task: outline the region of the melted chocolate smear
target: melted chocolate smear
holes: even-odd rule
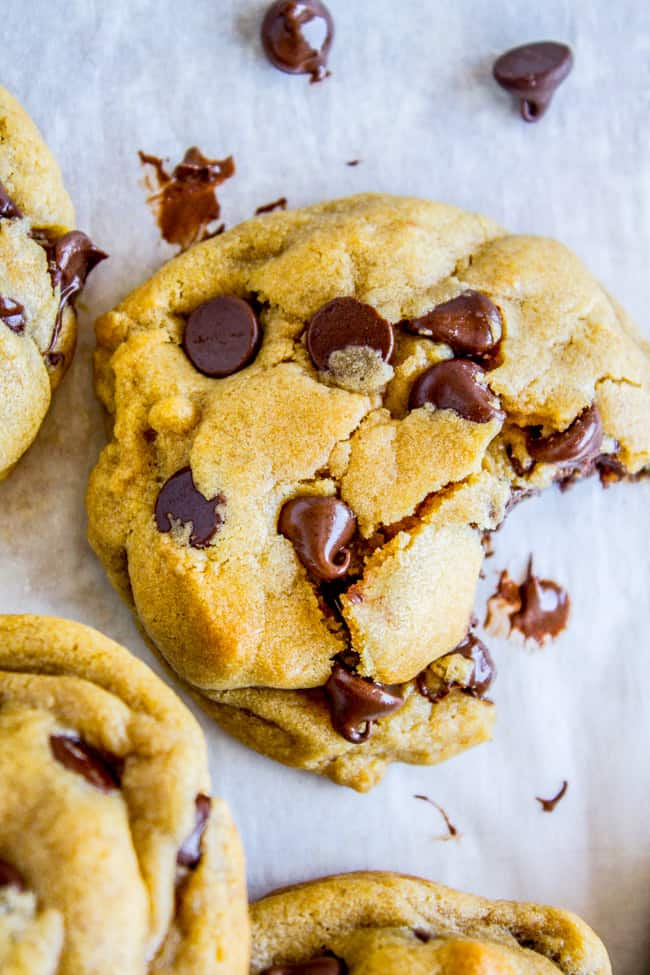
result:
[[[320,956],[309,961],[297,963],[288,963],[272,966],[264,970],[260,975],[346,975],[347,967],[343,961],[333,956]]]
[[[334,22],[326,5],[318,0],[276,0],[267,11],[262,24],[261,37],[264,50],[269,61],[279,70],[292,74],[309,74],[311,83],[321,82],[331,74],[325,70],[334,35]]]
[[[456,355],[475,357],[481,359],[494,357],[503,333],[503,321],[498,307],[484,293],[468,289],[453,299],[439,305],[422,317],[401,321],[402,327],[413,334],[449,345]]]
[[[17,334],[21,334],[24,330],[25,324],[25,308],[19,303],[10,298],[0,295],[0,318],[8,328]]]
[[[24,879],[18,870],[4,860],[0,859],[0,888],[11,886],[16,887],[19,891],[23,891],[27,888]]]
[[[281,511],[278,523],[278,531],[292,542],[298,557],[312,577],[318,580],[331,582],[347,575],[351,559],[351,553],[347,547],[356,533],[357,524],[355,515],[345,503],[332,497],[312,496],[299,496],[285,503]]]
[[[427,668],[416,677],[416,685],[419,692],[433,704],[445,698],[452,690],[457,689],[475,698],[484,699],[497,674],[496,666],[486,645],[474,633],[469,633],[466,637],[453,651],[441,658],[441,663],[458,653],[474,664],[465,684],[454,681],[445,682],[442,678],[438,687],[430,687]]]
[[[198,549],[207,547],[223,523],[223,517],[217,508],[226,503],[225,497],[220,494],[211,499],[207,499],[199,492],[194,483],[191,467],[186,467],[173,474],[160,490],[155,506],[155,518],[158,531],[163,534],[172,531],[173,521],[192,525],[189,541],[191,546]]]
[[[288,202],[286,197],[281,197],[276,200],[258,207],[255,211],[255,215],[270,213],[277,210],[286,210],[287,208]]]
[[[507,617],[510,631],[517,630],[527,640],[531,639],[541,647],[550,639],[557,637],[567,626],[570,613],[570,598],[566,590],[553,580],[539,578],[533,572],[533,561],[531,556],[528,563],[526,576],[521,584],[516,584],[505,570],[501,574],[496,592],[489,600],[485,626],[489,628],[503,616]]]
[[[207,825],[211,809],[211,798],[204,794],[198,794],[195,800],[195,825],[192,831],[182,844],[177,855],[177,864],[192,870],[196,869],[201,859],[201,841]]]
[[[553,812],[557,805],[564,797],[568,789],[568,783],[565,779],[561,788],[557,794],[552,799],[544,799],[540,797],[536,797],[536,801],[540,803],[543,811],[548,813]]]
[[[423,801],[434,807],[442,817],[445,823],[448,833],[440,839],[450,839],[458,837],[459,833],[458,829],[452,822],[443,807],[426,795],[418,795],[420,794],[414,796],[415,799]],[[429,936],[427,934],[425,939],[420,937],[420,940],[429,940]],[[419,937],[415,931],[414,933]]]
[[[527,122],[536,122],[544,115],[558,86],[566,79],[573,67],[573,54],[568,46],[554,42],[538,42],[518,47],[507,52],[497,59],[493,68],[493,76],[500,86],[518,98],[522,118]]]
[[[15,219],[22,218],[23,214],[9,195],[3,183],[0,180],[0,219]]]
[[[69,770],[83,777],[88,782],[103,792],[110,792],[120,788],[124,764],[124,760],[116,755],[96,748],[77,736],[51,735],[49,740],[51,752],[55,759]]]
[[[232,156],[219,160],[206,158],[196,146],[187,150],[182,161],[169,174],[160,158],[140,151],[139,156],[142,166],[151,166],[156,189],[147,199],[153,211],[163,239],[171,244],[178,245],[181,251],[223,231],[224,227],[213,227],[222,212],[215,190],[235,174],[235,163]],[[149,188],[154,190],[154,186],[150,181]]]
[[[383,685],[350,672],[337,662],[333,668],[332,673],[324,689],[329,706],[332,725],[335,731],[353,744],[361,744],[370,738],[375,721],[399,710],[404,704],[401,687],[397,685]]]

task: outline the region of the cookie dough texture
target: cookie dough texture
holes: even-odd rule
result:
[[[134,605],[146,631],[175,671],[207,699],[216,719],[259,750],[365,790],[375,783],[391,760],[433,763],[491,735],[493,707],[459,692],[432,706],[413,689],[416,675],[463,640],[471,617],[482,559],[481,532],[498,527],[514,492],[542,489],[558,477],[557,465],[539,463],[517,474],[509,456],[525,458],[525,428],[538,425],[544,434],[565,429],[595,400],[605,428],[604,452],[615,452],[624,473],[637,473],[650,465],[650,348],[574,255],[552,240],[509,235],[489,220],[443,204],[377,195],[365,195],[255,219],[174,259],[97,324],[97,391],[113,419],[113,434],[91,478],[88,499],[90,541],[119,591]],[[324,304],[337,297],[356,297],[393,323],[420,316],[469,288],[485,293],[500,308],[504,331],[500,361],[486,376],[507,417],[476,424],[449,410],[407,409],[412,384],[429,366],[452,355],[449,347],[395,328],[395,349],[386,386],[373,392],[353,391],[315,369],[305,347],[305,325]],[[302,494],[338,495],[359,519],[358,580],[341,598],[344,627],[328,614],[292,545],[277,529],[279,512],[287,499]],[[193,368],[181,345],[186,318],[198,305],[219,294],[234,294],[257,303],[264,334],[253,363],[226,379],[208,379]],[[330,675],[332,658],[349,647],[358,655],[358,673],[384,683],[405,685],[406,707],[380,722],[369,742],[355,747],[333,733],[320,691]],[[191,548],[185,529],[159,534],[153,514],[160,487],[187,464],[203,497],[225,496],[224,522],[206,549]]]
[[[0,182],[23,215],[20,219],[0,218],[0,294],[24,305],[26,321],[24,332],[18,334],[8,328],[0,317],[0,480],[4,477],[34,440],[48,409],[52,394],[66,371],[74,351],[76,328],[74,311],[70,307],[64,308],[56,351],[60,357],[53,363],[45,357],[55,326],[59,305],[59,294],[52,287],[45,250],[30,234],[33,228],[49,231],[58,236],[74,227],[74,210],[63,185],[60,170],[35,125],[12,95],[0,85]]]
[[[215,798],[201,844],[201,860],[177,885],[177,853],[195,826],[195,796],[210,793],[205,742],[197,724],[175,695],[137,659],[95,631],[78,624],[43,617],[0,616],[0,972],[7,975],[242,975],[248,970],[248,933],[242,852],[226,806]],[[121,786],[106,792],[53,757],[51,736],[72,736],[122,761]],[[19,873],[24,885],[2,884],[3,863]]]
[[[416,878],[387,873],[359,873],[333,877],[279,891],[251,905],[253,954],[251,972],[256,975],[275,964],[304,963],[329,951],[346,964],[349,975],[400,975],[404,972],[443,975],[612,975],[606,950],[592,930],[574,914],[553,908],[505,901],[493,902]]]

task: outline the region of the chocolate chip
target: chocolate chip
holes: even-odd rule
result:
[[[4,860],[0,859],[0,888],[12,886],[21,891],[26,890],[26,885],[23,877],[15,868]]]
[[[195,800],[195,825],[192,831],[182,844],[177,855],[177,864],[193,870],[197,867],[201,858],[201,841],[207,825],[211,808],[211,798],[203,794],[198,794]]]
[[[8,219],[21,218],[23,215],[18,207],[9,195],[3,183],[0,180],[0,219]]]
[[[504,414],[500,408],[499,401],[485,382],[485,372],[478,364],[463,360],[448,360],[435,364],[418,377],[412,388],[409,400],[409,409],[413,410],[428,404],[438,409],[447,409],[452,410],[467,420],[478,423],[485,423],[495,419],[503,420]]]
[[[212,378],[225,378],[244,368],[254,357],[259,346],[261,332],[256,315],[251,305],[237,296],[225,295],[211,300],[199,306],[189,317],[183,337],[183,347],[188,358],[198,371]]]
[[[538,427],[530,429],[527,435],[526,445],[529,455],[536,461],[564,466],[575,465],[593,460],[599,456],[603,439],[603,426],[597,406],[593,405],[584,410],[568,428],[561,432],[555,433],[547,437],[541,437]]]
[[[343,961],[335,957],[329,956],[321,956],[306,962],[281,964],[272,966],[264,970],[259,975],[346,975],[347,967]]]
[[[503,327],[502,316],[497,306],[483,293],[472,290],[466,290],[455,298],[439,305],[422,317],[403,321],[402,326],[408,331],[419,336],[430,338],[434,341],[448,344],[457,355],[483,357],[493,353],[502,336]]]
[[[350,551],[346,548],[356,532],[356,518],[348,506],[335,498],[316,496],[301,496],[288,501],[282,508],[278,523],[278,531],[292,542],[299,558],[307,570],[315,579],[329,581],[343,577],[348,573],[351,557]]]
[[[432,939],[432,935],[423,929],[417,928],[416,929],[412,929],[412,933],[417,939],[423,943],[429,943]]]
[[[358,744],[367,740],[371,735],[374,721],[398,711],[405,704],[399,685],[384,685],[351,673],[337,662],[325,687],[325,693],[328,701],[332,724],[335,730],[351,743]]]
[[[505,53],[494,63],[493,76],[499,85],[519,99],[522,118],[528,122],[538,121],[546,111],[556,90],[569,74],[573,65],[573,56],[569,47],[563,44],[554,42],[539,42],[520,46]]]
[[[109,792],[120,788],[124,762],[120,757],[96,748],[77,736],[57,735],[51,735],[49,740],[51,751],[55,759],[71,771],[83,777],[92,785],[104,792]]]
[[[364,347],[376,350],[384,361],[388,361],[392,354],[394,343],[394,334],[392,325],[381,317],[374,308],[351,297],[333,299],[320,309],[314,316],[309,324],[306,339],[308,352],[316,368],[320,370],[328,370],[331,353],[352,347]]]
[[[192,528],[189,540],[190,545],[195,548],[206,548],[223,523],[222,514],[217,510],[219,506],[225,504],[225,497],[220,494],[211,499],[207,499],[199,492],[194,483],[191,467],[186,467],[175,473],[163,486],[159,493],[155,506],[155,518],[159,533],[168,533],[173,528],[173,520],[185,525],[191,523]]]
[[[328,8],[319,0],[278,0],[267,9],[261,28],[261,37],[264,50],[269,60],[276,68],[291,74],[310,74],[312,83],[321,81],[328,76],[326,65],[334,34],[334,23]]]
[[[444,668],[445,662],[458,653],[473,663],[472,670],[463,683],[452,680],[446,680],[434,673],[430,672],[428,668],[418,675],[416,682],[419,692],[434,704],[446,697],[456,687],[468,695],[481,699],[485,696],[497,674],[496,666],[486,645],[474,633],[469,633],[466,637],[453,651],[433,663],[432,667],[438,664]]]
[[[18,334],[24,332],[25,322],[25,308],[19,303],[10,298],[0,295],[0,318],[9,329]]]

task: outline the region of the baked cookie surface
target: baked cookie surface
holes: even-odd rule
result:
[[[72,301],[81,289],[90,270],[105,256],[80,231],[74,231],[74,210],[63,185],[59,168],[34,124],[13,96],[0,85],[0,480],[7,473],[33,441],[48,409],[52,395],[70,363],[75,348],[76,324]]]
[[[493,902],[412,877],[388,873],[360,873],[332,877],[279,891],[251,905],[252,937],[252,975],[345,975],[400,975],[404,972],[437,975],[610,975],[611,969],[606,950],[592,930],[578,916],[550,907],[504,901]]]
[[[114,420],[113,435],[91,478],[88,499],[90,541],[120,592],[134,605],[147,633],[174,670],[202,695],[217,720],[256,749],[362,790],[373,786],[391,760],[433,763],[490,737],[495,708],[485,698],[493,671],[488,651],[468,632],[483,555],[481,535],[497,528],[514,502],[549,485],[599,471],[606,480],[638,475],[650,465],[650,348],[574,255],[552,240],[509,235],[490,221],[443,204],[377,195],[366,195],[255,219],[178,257],[97,323],[97,391]]]
[[[211,797],[206,748],[199,726],[181,702],[147,667],[118,645],[85,626],[53,618],[3,615],[0,619],[0,970],[7,975],[210,975],[240,975],[248,970],[248,937],[243,855],[226,806]]]

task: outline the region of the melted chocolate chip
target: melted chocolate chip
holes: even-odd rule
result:
[[[455,681],[439,680],[437,686],[430,686],[428,679],[428,669],[419,674],[416,680],[417,687],[420,693],[433,703],[440,701],[450,693],[455,687],[467,694],[480,699],[484,698],[496,676],[497,672],[496,666],[486,645],[474,633],[468,633],[465,639],[452,651],[439,660],[441,664],[457,653],[473,663],[473,667],[465,682],[461,684]]]
[[[347,967],[343,961],[335,957],[329,956],[321,956],[306,962],[281,964],[272,966],[264,970],[260,975],[346,975]]]
[[[0,295],[0,319],[9,329],[18,334],[23,333],[25,325],[25,308],[19,303],[10,298]]]
[[[260,215],[270,213],[277,210],[287,210],[287,197],[281,197],[276,200],[260,206],[256,208],[255,215]]]
[[[500,86],[514,95],[519,99],[522,118],[528,122],[537,122],[546,111],[558,86],[566,79],[573,66],[573,57],[570,48],[566,45],[554,42],[537,42],[512,49],[498,58],[493,67],[493,76]]]
[[[543,812],[549,813],[554,811],[559,802],[563,799],[568,789],[568,782],[565,780],[557,794],[550,799],[545,799],[540,797],[536,797],[536,801],[540,803]]]
[[[194,483],[191,467],[186,467],[175,473],[161,488],[155,506],[155,518],[159,533],[167,533],[171,531],[174,520],[186,525],[191,523],[192,527],[189,540],[190,545],[195,548],[206,548],[211,540],[223,523],[222,514],[217,510],[219,506],[225,504],[225,497],[220,494],[211,499],[207,499],[199,492]]]
[[[584,410],[568,428],[561,432],[555,433],[547,437],[540,436],[538,427],[528,431],[526,442],[527,451],[535,461],[563,466],[571,466],[583,464],[593,461],[600,455],[603,439],[603,426],[597,406],[593,405]]]
[[[320,370],[327,370],[332,353],[351,347],[368,347],[378,352],[384,361],[390,360],[394,345],[394,334],[392,325],[384,319],[370,306],[350,297],[333,299],[320,309],[313,317],[308,327],[306,340],[308,352],[316,368]]]
[[[432,405],[437,409],[447,409],[452,410],[467,420],[478,423],[485,423],[495,419],[503,419],[504,415],[500,408],[499,400],[485,382],[485,372],[478,364],[463,360],[445,360],[431,367],[418,377],[412,388],[409,400],[409,409],[413,410],[428,404]]]
[[[494,352],[502,337],[503,325],[501,314],[496,305],[483,293],[472,290],[467,290],[455,298],[437,306],[427,314],[419,318],[402,321],[402,326],[411,333],[450,345],[455,354],[465,356],[484,357]]]
[[[318,0],[276,0],[267,11],[262,24],[261,37],[264,50],[270,62],[281,71],[292,74],[310,74],[312,83],[324,80],[329,74],[326,69],[327,62],[334,35],[334,25],[332,17],[326,5]]]
[[[404,705],[401,689],[398,685],[384,685],[352,673],[336,662],[325,688],[325,692],[329,707],[332,724],[336,732],[353,744],[359,744],[369,739],[375,721],[400,709]]]
[[[140,160],[143,165],[152,167],[157,189],[148,200],[154,212],[162,236],[168,243],[178,245],[183,250],[196,243],[223,231],[223,226],[210,229],[220,216],[221,208],[216,195],[216,189],[235,174],[235,164],[232,156],[222,160],[206,158],[196,146],[186,151],[183,159],[170,174],[166,170],[160,158],[139,151]]]
[[[261,335],[257,317],[251,305],[237,296],[225,295],[211,300],[199,306],[189,317],[183,337],[183,347],[187,356],[198,371],[212,378],[223,378],[233,374],[245,367],[254,357],[258,349]]]
[[[182,844],[177,855],[177,865],[191,869],[196,869],[201,859],[201,841],[207,825],[211,808],[211,798],[203,794],[198,794],[195,801],[195,825],[192,831]]]
[[[12,886],[21,891],[26,890],[26,885],[23,877],[15,868],[4,860],[0,859],[0,888]]]
[[[62,735],[51,735],[49,740],[51,752],[55,759],[69,770],[83,777],[92,785],[104,792],[109,792],[120,788],[124,762],[122,758],[94,747],[79,737]]]
[[[0,219],[10,219],[21,218],[23,215],[18,207],[9,195],[3,183],[0,180]]]
[[[332,497],[310,496],[301,496],[288,501],[282,508],[278,523],[278,531],[291,541],[301,562],[315,579],[329,581],[341,578],[347,574],[351,558],[350,551],[346,548],[356,532],[356,517],[346,504]]]

